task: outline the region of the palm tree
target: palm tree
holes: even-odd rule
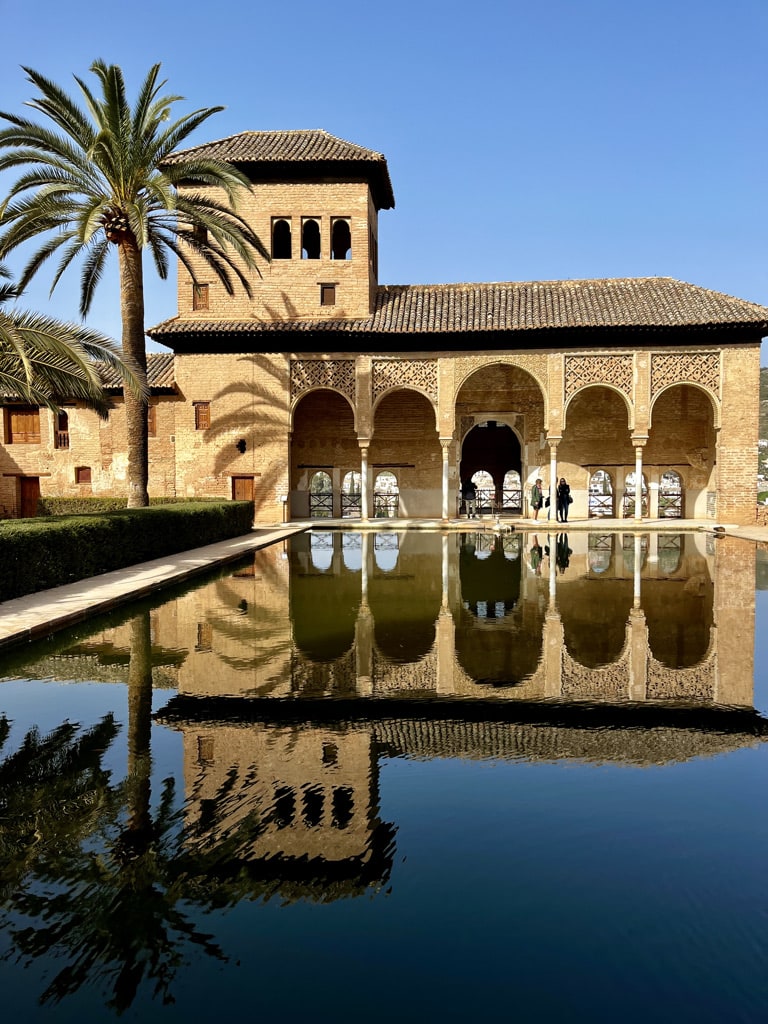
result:
[[[80,314],[86,317],[112,245],[118,249],[123,352],[146,374],[144,316],[143,251],[148,248],[160,279],[167,278],[170,252],[178,258],[198,285],[196,267],[209,267],[230,295],[238,282],[251,295],[247,271],[255,267],[256,252],[269,258],[257,235],[236,212],[237,199],[250,185],[244,173],[221,161],[180,156],[168,159],[183,141],[221,107],[202,108],[172,122],[171,107],[183,97],[161,94],[166,82],[159,80],[160,65],[153,66],[142,83],[133,109],[127,98],[122,69],[97,60],[90,69],[98,78],[101,94],[97,97],[81,79],[74,76],[85,103],[85,111],[58,86],[30,68],[23,69],[40,94],[28,103],[54,127],[1,111],[0,118],[11,126],[0,130],[0,171],[24,168],[0,208],[0,259],[33,239],[42,240],[23,269],[19,282],[22,289],[52,255],[57,261],[52,288],[75,259],[81,259]],[[148,462],[146,401],[126,392],[129,507],[147,505]]]
[[[0,392],[16,396],[34,405],[44,405],[57,412],[60,399],[79,399],[106,417],[110,402],[104,392],[99,374],[98,363],[116,368],[126,383],[140,396],[142,387],[135,373],[121,360],[118,348],[112,340],[97,332],[76,324],[64,323],[40,314],[4,307],[19,296],[19,287],[11,281],[7,268],[0,264]]]

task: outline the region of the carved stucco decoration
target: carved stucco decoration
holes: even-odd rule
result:
[[[465,356],[457,357],[455,361],[455,388],[454,401],[462,386],[470,375],[478,370],[495,365],[502,365],[520,368],[530,374],[540,387],[545,401],[548,391],[547,354],[516,354],[502,357],[493,354]]]
[[[341,393],[354,403],[355,399],[355,363],[353,359],[291,359],[291,397],[292,401],[314,388],[331,388]]]
[[[611,386],[619,390],[631,400],[633,392],[633,356],[629,354],[613,354],[609,355],[591,355],[565,356],[565,397],[566,401],[582,387],[595,384]]]
[[[354,692],[357,684],[356,662],[354,648],[333,662],[319,664],[308,659],[295,645],[291,652],[291,686],[297,691],[307,690],[312,693]]]
[[[588,668],[575,661],[567,651],[563,650],[561,692],[563,696],[583,698],[593,698],[613,700],[627,698],[629,691],[629,676],[630,644],[627,642],[619,658],[614,663],[596,668]]]
[[[647,699],[685,699],[692,698],[713,700],[716,692],[717,658],[713,635],[711,634],[710,651],[706,659],[697,665],[682,669],[670,669],[651,656],[648,660]]]
[[[426,657],[417,662],[402,664],[393,663],[384,657],[374,648],[372,654],[374,692],[397,691],[434,691],[437,685],[438,667],[438,658],[436,649],[432,650]]]
[[[387,391],[393,388],[406,386],[414,388],[425,394],[436,407],[438,400],[438,364],[436,359],[373,359],[372,364],[372,392],[374,402]]]
[[[720,355],[716,352],[677,352],[675,353],[654,353],[651,357],[651,397],[653,398],[667,386],[680,383],[694,383],[706,388],[717,398],[720,390]]]

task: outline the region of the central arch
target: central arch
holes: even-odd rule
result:
[[[492,363],[475,371],[465,379],[457,393],[455,411],[461,443],[459,466],[459,487],[479,471],[485,471],[494,479],[494,506],[496,510],[522,513],[522,489],[530,471],[538,467],[539,455],[544,445],[545,399],[540,385],[532,375],[518,366],[506,363]],[[509,481],[520,479],[520,487],[509,487]],[[537,466],[527,466],[526,459],[533,457]]]

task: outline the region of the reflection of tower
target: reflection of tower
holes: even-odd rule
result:
[[[187,720],[179,724],[184,736],[184,763],[187,841],[204,850],[220,849],[240,861],[252,879],[273,880],[284,896],[322,900],[358,894],[387,880],[391,868],[393,829],[378,819],[378,776],[370,726],[287,726],[245,721],[228,724]]]

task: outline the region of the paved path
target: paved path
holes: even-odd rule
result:
[[[307,528],[299,523],[280,527],[256,529],[250,534],[172,555],[0,603],[0,649],[31,639],[48,635],[57,630],[84,620],[95,612],[104,612],[155,591],[159,588],[201,574],[215,565],[238,559],[248,552],[271,544]]]

